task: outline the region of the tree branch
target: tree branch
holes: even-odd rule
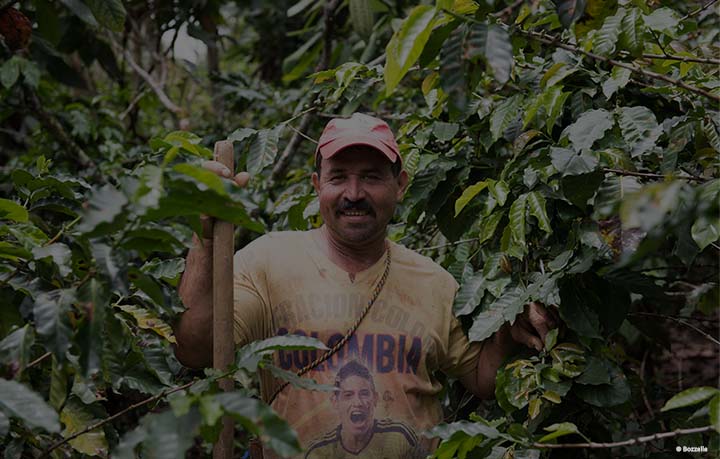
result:
[[[33,115],[37,116],[42,124],[52,133],[59,142],[69,153],[73,153],[76,157],[68,159],[77,160],[83,168],[89,168],[97,170],[97,166],[94,162],[76,142],[71,137],[65,130],[61,123],[50,113],[45,110],[38,97],[35,91],[31,88],[24,86],[24,91],[28,104],[32,111]]]
[[[715,338],[709,334],[697,327],[683,320],[674,317],[661,314],[641,312],[636,312],[634,313],[630,313],[629,315],[641,316],[662,318],[663,319],[673,321],[680,324],[685,326],[694,330],[703,336],[717,345],[720,346],[720,341]]]
[[[720,96],[716,95],[698,87],[687,84],[680,80],[669,77],[665,75],[638,68],[637,66],[622,62],[587,51],[570,44],[563,42],[556,37],[537,32],[515,29],[518,33],[546,44],[550,44],[577,54],[582,54],[595,60],[607,63],[614,66],[624,68],[643,75],[652,79],[664,81],[672,85],[705,97],[720,103]]]
[[[302,132],[307,130],[312,119],[311,111],[307,111],[303,116],[297,129],[293,134],[273,169],[271,176],[272,181],[276,181],[285,173],[290,161],[302,139]],[[324,11],[324,28],[323,37],[324,43],[322,56],[314,71],[317,72],[327,69],[330,64],[332,49],[332,37],[334,29],[334,12],[340,0],[330,0],[325,4]]]
[[[97,429],[109,423],[128,412],[171,394],[187,388],[198,382],[197,379],[181,386],[166,390],[156,395],[129,406],[115,414],[109,417],[88,426],[84,429],[73,434],[54,444],[42,453],[41,458],[48,457],[52,451],[80,436]]]
[[[536,442],[532,444],[532,448],[545,449],[578,448],[589,448],[593,449],[604,448],[613,448],[623,446],[628,446],[640,444],[666,438],[670,438],[682,435],[686,435],[705,432],[714,430],[713,426],[706,426],[702,427],[685,429],[677,429],[674,431],[657,433],[652,435],[639,437],[617,442],[603,443],[594,442],[582,443],[556,444],[547,444]]]
[[[184,110],[173,102],[164,91],[161,84],[156,81],[152,76],[139,65],[135,61],[127,50],[125,49],[121,51],[126,61],[135,72],[137,74],[146,82],[157,96],[163,106],[171,112],[180,116],[184,114]],[[117,43],[113,42],[116,48],[120,48]]]
[[[512,14],[513,10],[519,6],[524,3],[525,0],[516,0],[515,2],[501,10],[491,15],[493,17],[504,19],[505,16],[508,16]]]
[[[707,64],[711,64],[720,65],[720,59],[708,58],[703,58],[687,56],[676,55],[670,54],[658,54],[646,53],[641,55],[642,58],[649,59],[654,59],[675,60],[685,62],[691,62]],[[623,55],[630,55],[627,53],[623,53]]]
[[[603,168],[603,172],[626,176],[632,176],[648,178],[664,179],[668,177],[668,176],[660,174],[639,172],[625,170],[619,169],[607,168]],[[674,178],[695,181],[704,182],[708,180],[704,178],[697,176],[671,176]]]
[[[719,0],[711,0],[711,1],[691,12],[686,15],[680,19],[680,23],[681,22],[691,17],[695,16],[711,6],[717,2]]]

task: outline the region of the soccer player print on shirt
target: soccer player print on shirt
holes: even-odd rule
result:
[[[335,390],[331,396],[331,403],[337,417],[338,425],[331,430],[311,441],[305,455],[305,459],[340,459],[344,458],[403,459],[413,459],[426,457],[427,452],[423,450],[414,431],[406,424],[388,419],[375,419],[375,411],[379,398],[373,377],[368,368],[356,360],[351,360],[338,371],[335,378]]]

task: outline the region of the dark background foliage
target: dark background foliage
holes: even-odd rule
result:
[[[236,419],[238,451],[255,435],[285,456],[300,448],[290,428],[257,398],[254,376],[259,367],[273,370],[269,357],[275,349],[317,347],[320,343],[289,337],[253,344],[239,351],[231,371],[237,390],[220,394],[215,371],[191,372],[174,360],[171,324],[184,308],[175,291],[193,231],[198,231],[201,211],[235,223],[237,248],[269,230],[314,228],[322,223],[309,181],[315,141],[328,118],[360,111],[386,118],[395,131],[412,182],[388,236],[440,262],[461,284],[454,307],[472,340],[483,340],[517,315],[529,300],[558,306],[564,324],[553,332],[541,354],[515,354],[497,374],[496,401],[478,402],[449,379],[443,397],[448,422],[427,433],[444,439],[436,457],[681,457],[677,446],[706,446],[717,454],[720,411],[718,356],[719,153],[718,18],[715,2],[612,0],[455,1],[317,0],[284,1],[166,0],[149,2],[110,0],[4,0],[0,2],[0,302],[0,448],[6,458],[54,456],[178,457],[209,454],[223,413]],[[253,176],[249,189],[239,190],[200,167],[216,140],[234,140],[237,168]],[[635,438],[643,442],[591,449],[548,448],[582,442],[621,442]]]

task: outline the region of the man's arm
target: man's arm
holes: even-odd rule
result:
[[[557,326],[558,320],[551,311],[538,303],[530,303],[512,325],[506,323],[490,338],[484,341],[475,370],[460,378],[461,383],[476,396],[482,399],[494,399],[495,383],[497,371],[507,356],[512,354],[521,344],[539,351],[542,349],[547,332]]]
[[[212,219],[208,217],[202,217],[203,231],[203,240],[193,235],[193,246],[190,250],[186,259],[185,270],[181,279],[178,291],[179,295],[187,309],[175,325],[174,330],[177,343],[175,347],[175,354],[177,358],[183,365],[194,368],[212,367],[213,338],[213,302],[212,291],[213,285],[212,278],[213,260],[212,237]],[[233,177],[231,171],[224,165],[216,161],[205,161],[202,166],[221,177],[232,178],[234,184],[240,187],[245,187],[248,183],[250,177],[247,172],[241,172]]]
[[[193,235],[193,246],[190,250],[186,259],[186,267],[181,279],[178,292],[180,297],[187,308],[175,325],[174,330],[177,343],[175,347],[175,355],[183,365],[194,368],[208,367],[212,365],[213,326],[212,279],[212,239],[206,238],[201,239]]]

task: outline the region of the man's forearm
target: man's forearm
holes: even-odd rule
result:
[[[478,360],[476,378],[476,390],[473,392],[482,399],[490,399],[494,398],[495,384],[497,371],[507,356],[513,352],[519,345],[513,339],[510,332],[510,325],[506,323],[490,338],[484,342],[482,351]]]
[[[193,247],[188,253],[185,270],[181,279],[178,292],[180,297],[187,308],[174,327],[177,342],[175,350],[176,356],[180,362],[187,366],[197,368],[206,367],[212,364],[212,263],[212,239],[203,239],[202,244],[197,236],[193,236]]]

